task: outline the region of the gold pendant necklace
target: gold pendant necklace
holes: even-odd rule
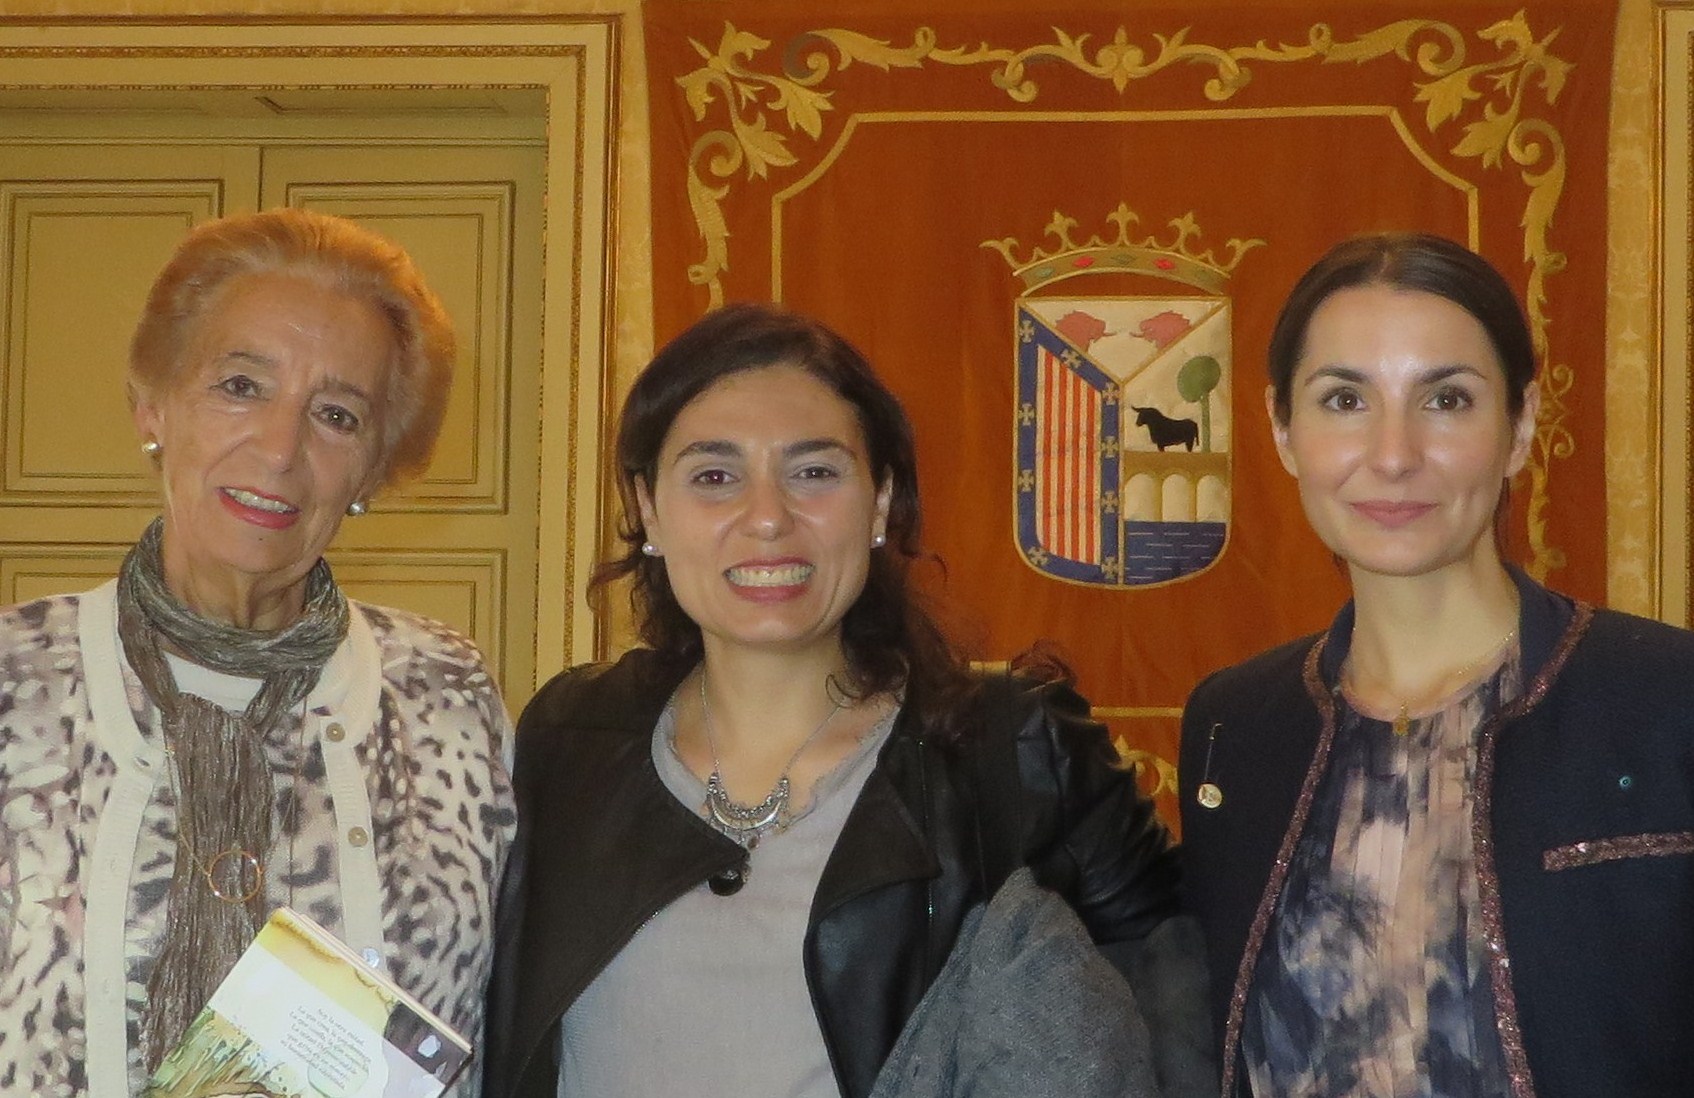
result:
[[[1468,662],[1458,669],[1434,681],[1440,683],[1459,681],[1461,685],[1468,682],[1475,671],[1491,660],[1500,657],[1517,635],[1516,627],[1506,633],[1497,644],[1486,650],[1484,654]],[[1404,736],[1409,733],[1413,720],[1410,713],[1412,700],[1402,700],[1397,703],[1395,715],[1389,723],[1394,736]],[[1350,660],[1344,680],[1350,683],[1349,692],[1357,696],[1356,680]]]
[[[228,905],[245,905],[263,892],[266,880],[266,865],[260,855],[236,843],[205,858],[199,854],[182,792],[181,764],[173,745],[167,735],[164,743],[168,773],[176,814],[177,845],[181,855],[187,859],[213,897]],[[287,868],[291,868],[294,860],[294,838],[299,829],[303,795],[301,787],[306,759],[310,749],[305,733],[305,707],[302,701],[296,755],[290,794],[290,825]],[[290,884],[290,905],[293,898]]]

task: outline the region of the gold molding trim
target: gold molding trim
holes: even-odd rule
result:
[[[1683,209],[1678,211],[1685,221],[1680,242],[1682,249],[1682,325],[1678,340],[1686,355],[1680,367],[1694,376],[1694,191],[1685,184],[1684,192],[1676,197]],[[1690,117],[1694,117],[1694,81],[1688,80],[1687,74],[1694,73],[1694,32],[1683,39],[1684,82],[1687,86],[1687,97],[1682,107]],[[1684,454],[1694,455],[1694,398],[1685,399]],[[1680,175],[1684,181],[1694,179],[1694,146],[1685,145],[1681,148],[1668,150],[1672,154],[1681,153]],[[1689,492],[1684,531],[1694,531],[1694,492]],[[1685,608],[1686,620],[1694,621],[1694,582],[1689,582]],[[1690,457],[1690,479],[1694,481],[1694,457]]]
[[[170,57],[189,59],[235,59],[293,57],[322,58],[362,57],[392,58],[513,57],[549,58],[582,53],[581,45],[548,45],[385,46],[377,45],[343,46],[162,46],[12,47],[0,48],[0,59],[120,59]],[[454,87],[449,84],[427,83],[417,87]],[[101,88],[123,88],[118,84],[101,84]],[[482,83],[466,83],[463,87],[484,87]],[[379,86],[406,86],[385,84]]]
[[[722,273],[729,269],[729,231],[722,206],[737,178],[769,178],[773,171],[800,163],[789,136],[820,141],[835,92],[821,88],[831,76],[859,62],[881,69],[920,69],[929,64],[959,67],[990,66],[989,82],[1017,103],[1033,103],[1041,88],[1028,74],[1031,62],[1066,64],[1123,92],[1132,81],[1148,79],[1172,67],[1211,69],[1200,90],[1210,103],[1226,103],[1249,85],[1253,73],[1248,64],[1364,63],[1392,58],[1416,67],[1414,101],[1425,104],[1424,123],[1430,134],[1466,118],[1449,153],[1493,171],[1515,164],[1528,191],[1521,218],[1525,255],[1531,265],[1525,300],[1536,350],[1545,365],[1542,410],[1529,467],[1528,531],[1532,555],[1528,571],[1540,580],[1565,563],[1565,554],[1549,542],[1546,514],[1553,463],[1576,452],[1563,397],[1575,382],[1573,369],[1552,359],[1546,310],[1546,278],[1564,269],[1566,257],[1549,246],[1550,227],[1564,189],[1566,163],[1562,133],[1528,104],[1534,91],[1550,107],[1562,91],[1573,65],[1550,51],[1558,29],[1538,39],[1521,12],[1476,31],[1475,37],[1498,51],[1497,58],[1468,61],[1468,36],[1452,23],[1422,19],[1399,20],[1340,42],[1326,23],[1312,24],[1305,43],[1222,47],[1188,41],[1189,28],[1155,38],[1154,51],[1133,43],[1121,24],[1110,42],[1088,54],[1089,37],[1054,29],[1055,41],[1017,49],[990,46],[942,47],[933,28],[919,27],[905,46],[838,27],[797,34],[780,52],[787,61],[782,72],[760,72],[752,63],[772,42],[728,23],[715,49],[689,39],[704,65],[675,79],[697,123],[721,107],[724,128],[709,129],[694,140],[688,155],[687,196],[704,254],[685,271],[690,284],[706,287],[712,307],[723,302]],[[789,133],[771,127],[776,117]]]
[[[1661,411],[1665,384],[1658,371],[1663,343],[1657,311],[1663,284],[1663,250],[1658,236],[1663,198],[1660,191],[1663,132],[1659,121],[1658,96],[1663,83],[1651,0],[1619,0],[1608,130],[1608,283],[1606,363],[1607,601],[1610,607],[1686,625],[1686,617],[1668,617],[1663,599],[1666,588],[1662,493],[1665,486],[1665,430]],[[1639,279],[1633,274],[1640,257],[1650,257],[1651,278]],[[1635,150],[1651,149],[1650,157],[1638,157]],[[1650,480],[1639,475],[1642,468],[1651,468]]]
[[[605,0],[598,10],[583,10],[585,5],[575,0],[554,0],[565,5],[576,4],[577,10],[489,13],[428,10],[427,0],[391,0],[392,12],[372,11],[368,0],[297,0],[305,11],[253,13],[251,0],[203,0],[204,11],[189,13],[137,13],[116,5],[110,11],[69,14],[0,13],[0,28],[69,29],[101,29],[113,26],[171,28],[209,26],[248,29],[281,27],[455,25],[500,27],[529,25],[556,26],[600,26],[617,23],[642,0]],[[360,5],[364,10],[346,11],[324,10],[338,3]],[[102,0],[79,0],[84,6],[93,7]],[[194,0],[177,0],[184,8]],[[120,6],[124,0],[105,0]],[[220,5],[233,9],[220,12]]]
[[[1660,399],[1658,555],[1659,614],[1670,622],[1685,625],[1694,619],[1694,498],[1689,486],[1694,483],[1694,146],[1689,129],[1694,120],[1694,4],[1657,3],[1657,45],[1654,70],[1658,117],[1654,139],[1655,155],[1655,322],[1658,393]]]

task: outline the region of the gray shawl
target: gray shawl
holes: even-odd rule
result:
[[[951,956],[904,1028],[871,1093],[871,1098],[1022,1098],[1060,1094],[1070,1098],[1154,1098],[1161,1094],[1149,1030],[1130,985],[1096,948],[1077,916],[1057,895],[1038,886],[1028,868],[1013,873],[988,904],[969,913]]]

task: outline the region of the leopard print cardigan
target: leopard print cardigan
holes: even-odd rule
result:
[[[117,650],[114,583],[82,595],[54,597],[0,610],[0,990],[0,1093],[79,1098],[119,1098],[141,1092],[145,1077],[139,1045],[139,1011],[163,927],[176,846],[173,796],[154,712]],[[474,1041],[481,1037],[484,989],[492,951],[492,904],[516,821],[507,771],[512,726],[475,646],[439,623],[409,614],[355,603],[349,633],[295,719],[283,723],[266,744],[279,790],[274,846],[266,860],[267,900],[295,907],[325,925]],[[475,1098],[475,1070],[454,1091],[456,1098]]]

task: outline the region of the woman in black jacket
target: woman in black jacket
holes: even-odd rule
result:
[[[1227,1095],[1662,1097],[1690,1092],[1694,1048],[1694,635],[1656,623],[1575,603],[1503,563],[1495,534],[1508,480],[1526,463],[1539,408],[1531,337],[1509,284],[1478,255],[1439,237],[1388,233],[1336,246],[1297,283],[1272,334],[1267,405],[1276,444],[1314,529],[1347,569],[1354,595],[1331,628],[1214,675],[1195,689],[1185,713],[1181,762],[1186,896],[1205,927]]]
[[[602,568],[596,583],[629,577],[645,646],[613,664],[578,667],[549,682],[521,717],[515,778],[522,823],[501,910],[486,1077],[493,1097],[659,1093],[862,1096],[949,953],[964,917],[1021,864],[1069,902],[1101,947],[1129,953],[1175,912],[1177,867],[1167,833],[1078,696],[1057,682],[973,677],[907,586],[907,569],[920,552],[915,454],[905,413],[853,348],[821,325],[770,306],[737,306],[711,314],[666,346],[637,381],[622,415],[617,444],[626,552]]]

